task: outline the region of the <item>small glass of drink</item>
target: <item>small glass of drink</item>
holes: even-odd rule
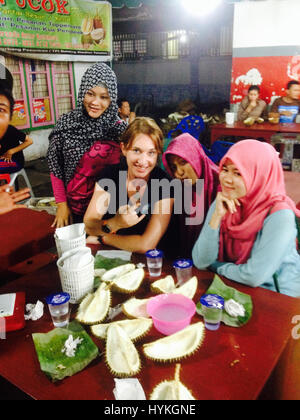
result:
[[[67,293],[57,293],[52,295],[51,295],[46,299],[52,319],[53,323],[55,327],[60,328],[67,326],[69,322],[70,313],[69,308],[70,295]]]
[[[192,270],[193,264],[192,260],[188,259],[178,259],[174,261],[173,266],[175,268],[177,280],[177,284],[179,285],[183,284],[187,281],[192,277]]]
[[[224,306],[224,299],[220,296],[213,294],[205,294],[200,298],[200,302],[202,306],[202,311],[205,325],[206,329],[214,331],[218,329],[220,325],[222,317],[222,314]]]
[[[162,268],[163,252],[160,250],[154,249],[146,252],[147,264],[148,269],[151,277],[157,277],[161,275]]]

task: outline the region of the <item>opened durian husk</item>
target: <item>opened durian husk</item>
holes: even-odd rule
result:
[[[80,305],[76,316],[76,320],[81,323],[89,325],[94,325],[103,322],[107,315],[109,311],[111,304],[111,291],[106,288],[106,283],[102,283],[95,293],[87,295],[83,300]]]
[[[196,352],[200,347],[203,341],[205,333],[205,328],[202,322],[193,324],[178,332],[153,342],[152,343],[148,343],[143,346],[143,350],[146,357],[152,360],[164,362],[177,361],[187,357]]]
[[[184,384],[180,380],[180,370],[181,366],[180,364],[176,364],[175,372],[175,376],[174,380],[167,381],[166,380],[158,384],[153,390],[151,394],[149,399],[152,400],[196,400],[192,394]]]
[[[91,328],[92,333],[97,337],[101,339],[106,340],[107,336],[107,332],[110,325],[116,325],[122,328],[133,342],[143,337],[148,333],[151,328],[153,323],[151,319],[143,318],[139,318],[137,319],[116,321],[112,323],[108,324],[99,324],[92,327]]]
[[[137,291],[141,284],[144,278],[145,274],[145,272],[143,268],[139,268],[130,271],[121,276],[114,279],[112,283],[112,289],[121,293],[133,293]]]
[[[158,294],[163,293],[172,293],[176,286],[175,287],[175,282],[172,276],[170,275],[169,275],[164,278],[156,281],[151,284],[151,291]]]
[[[117,278],[120,277],[129,272],[135,270],[135,265],[131,263],[129,263],[114,268],[107,271],[102,276],[102,281],[108,282],[112,282],[113,281]]]
[[[124,329],[114,323],[109,326],[107,331],[106,352],[106,362],[112,374],[118,377],[127,377],[136,375],[140,371],[141,365],[140,358],[138,352],[133,343],[124,330]]]
[[[149,318],[149,316],[146,309],[148,301],[150,300],[150,298],[146,299],[137,299],[133,297],[133,298],[126,302],[122,305],[122,312],[129,318]]]
[[[196,276],[194,276],[186,282],[181,286],[176,288],[172,291],[172,293],[179,294],[183,295],[191,299],[193,299],[193,298],[196,293],[198,285],[198,280]]]

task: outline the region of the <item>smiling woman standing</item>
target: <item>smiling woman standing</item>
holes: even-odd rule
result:
[[[208,267],[227,278],[249,286],[255,287],[259,286],[296,297],[300,296],[300,257],[297,251],[296,244],[297,231],[295,217],[300,215],[294,203],[286,194],[282,166],[276,150],[269,144],[255,140],[243,140],[231,147],[220,163],[220,183],[222,191],[218,193],[215,201],[209,211],[203,228],[193,250],[193,259],[195,264],[199,269]]]
[[[84,218],[87,233],[92,236],[86,242],[113,246],[122,249],[134,252],[143,253],[158,246],[161,249],[170,254],[172,243],[168,243],[169,234],[163,238],[168,228],[172,213],[173,205],[173,196],[170,188],[160,188],[159,183],[163,180],[172,180],[165,172],[157,166],[157,158],[162,151],[163,139],[162,131],[151,118],[137,117],[129,126],[121,139],[121,148],[124,158],[119,165],[112,166],[103,170],[101,174],[101,180],[96,184],[94,194]],[[105,187],[110,183],[111,189]]]
[[[92,196],[95,183],[101,170],[108,165],[117,164],[120,159],[120,151],[119,140],[127,125],[118,118],[117,93],[117,82],[115,74],[106,64],[98,63],[89,68],[83,76],[78,95],[78,101],[76,109],[62,116],[49,137],[49,147],[47,156],[53,190],[58,207],[57,214],[53,226],[62,227],[74,222],[82,222],[84,214]]]

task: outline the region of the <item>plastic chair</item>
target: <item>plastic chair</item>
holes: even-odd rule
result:
[[[182,131],[183,133],[186,132],[190,134],[195,138],[198,140],[201,133],[205,128],[205,124],[201,116],[195,116],[191,115],[193,116],[188,116],[182,119],[175,129],[169,131],[167,137],[170,138],[172,133],[177,131],[178,130]]]
[[[22,176],[26,184],[26,185],[30,190],[31,198],[33,198],[35,197],[29,180],[26,173],[24,169],[20,170],[20,171],[10,174],[10,181],[9,185],[11,186],[15,186],[16,181],[19,176]]]
[[[215,141],[210,149],[206,148],[203,144],[202,146],[207,156],[216,164],[220,162],[220,161],[234,143],[224,141],[220,140],[216,140],[218,141]]]
[[[8,174],[0,174],[0,185],[6,184],[10,184],[11,180],[10,175]],[[2,181],[6,181],[7,182],[2,182]]]

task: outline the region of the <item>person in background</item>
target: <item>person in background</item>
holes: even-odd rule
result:
[[[279,122],[282,123],[290,123],[294,122],[296,117],[299,112],[300,106],[300,99],[299,101],[300,93],[300,84],[297,80],[292,80],[288,82],[286,89],[286,95],[282,97],[275,99],[271,107],[270,113],[279,113],[280,117]]]
[[[9,174],[20,171],[24,166],[24,159],[23,150],[33,144],[33,142],[31,138],[10,124],[13,112],[14,105],[14,101],[11,90],[6,88],[3,83],[0,83],[0,174]]]
[[[127,126],[126,122],[121,121],[118,115],[117,96],[117,81],[115,73],[105,63],[97,63],[90,67],[83,76],[79,90],[77,108],[62,116],[49,137],[49,147],[47,156],[53,191],[58,207],[53,227],[62,227],[73,223],[79,223],[83,221],[83,217],[93,194],[95,183],[101,171],[105,166],[119,163],[121,154],[119,140]]]
[[[181,247],[180,254],[182,256],[191,257],[192,249],[202,229],[206,215],[210,206],[215,199],[219,183],[218,166],[213,163],[205,153],[199,141],[188,133],[183,133],[171,141],[162,157],[163,163],[169,175],[180,180],[184,183],[185,180],[190,180],[192,188],[192,201],[185,207],[187,203],[181,208],[189,208],[190,213],[188,216],[185,212],[178,216],[179,222],[180,238],[179,247]],[[189,225],[186,222],[187,218],[196,218],[197,212],[196,206],[200,207],[202,204],[201,220]],[[203,188],[200,196],[197,195],[196,184],[199,179],[204,179]],[[184,202],[184,190],[181,199]]]
[[[6,185],[0,187],[0,216],[13,210],[20,208],[26,208],[26,206],[21,204],[16,204],[19,202],[25,200],[25,199],[30,197],[30,190],[27,188],[17,191],[19,192],[14,192],[13,188]]]
[[[286,194],[283,171],[279,157],[274,147],[266,143],[255,140],[243,140],[233,145],[220,162],[220,180],[221,190],[218,194],[208,213],[204,226],[192,252],[194,264],[200,269],[209,268],[221,275],[240,283],[253,287],[259,286],[286,294],[295,297],[300,296],[300,256],[297,251],[296,239],[297,235],[296,216],[300,217],[300,211],[296,209],[295,204]]]
[[[258,118],[260,117],[266,119],[267,115],[266,110],[267,110],[267,106],[266,102],[259,98],[260,93],[260,89],[258,85],[253,85],[249,87],[247,96],[243,98],[239,106],[238,111],[238,115],[237,117],[238,121],[243,121],[249,117]]]
[[[138,116],[128,127],[122,138],[121,147],[124,158],[119,165],[111,166],[102,171],[100,181],[96,184],[93,197],[84,218],[86,231],[91,237],[87,238],[87,243],[98,243],[133,252],[142,253],[157,247],[167,254],[174,243],[167,243],[165,235],[171,219],[174,200],[170,188],[165,189],[153,186],[153,183],[166,179],[171,180],[165,172],[157,166],[158,155],[162,152],[163,140],[162,132],[153,119]],[[106,178],[113,183],[114,190],[106,190],[103,182]],[[121,173],[124,177],[119,179]]]
[[[133,121],[136,117],[135,113],[130,111],[130,105],[127,99],[123,98],[122,98],[118,100],[118,112],[121,119],[129,124]]]

